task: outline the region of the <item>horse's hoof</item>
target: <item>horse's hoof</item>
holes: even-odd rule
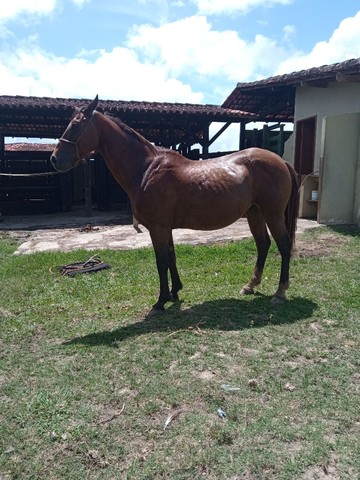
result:
[[[286,299],[284,297],[274,296],[271,300],[271,305],[276,306],[280,306],[285,304]]]
[[[151,312],[155,313],[159,312],[163,312],[165,310],[164,305],[163,303],[158,302],[152,306],[152,308]]]
[[[247,287],[245,286],[241,289],[240,294],[241,295],[250,295],[255,293],[253,289],[251,287]]]

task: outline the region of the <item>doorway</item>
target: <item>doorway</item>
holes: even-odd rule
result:
[[[295,169],[299,175],[308,175],[313,173],[314,165],[315,146],[316,130],[316,117],[312,117],[301,120],[296,123],[295,155],[295,161],[294,165]]]

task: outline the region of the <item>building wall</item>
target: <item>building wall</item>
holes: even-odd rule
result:
[[[296,126],[296,121],[316,116],[316,137],[315,148],[314,171],[320,171],[320,192],[318,212],[318,221],[322,223],[360,223],[360,83],[334,82],[325,88],[313,87],[298,87],[296,93],[294,127],[295,131],[285,147],[285,159],[294,165]]]
[[[360,113],[354,113],[327,117],[325,124],[325,131],[323,157],[321,172],[321,198],[319,206],[319,221],[322,223],[360,223],[359,208],[359,143],[360,121]]]
[[[286,141],[284,145],[284,151],[282,157],[285,161],[289,162],[292,165],[294,165],[295,149],[295,134],[293,131],[290,136]]]
[[[360,112],[360,83],[332,82],[327,88],[311,87],[298,87],[296,92],[295,109],[295,130],[297,121],[303,119],[315,116],[317,117],[317,124],[314,165],[314,170],[319,170],[320,166],[320,160],[322,156],[322,151],[324,134],[323,133],[324,118],[331,116]]]
[[[357,164],[355,182],[354,203],[353,214],[354,220],[352,221],[358,225],[360,225],[360,135],[359,133],[358,152]]]

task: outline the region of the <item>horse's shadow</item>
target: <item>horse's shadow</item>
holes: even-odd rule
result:
[[[250,300],[232,298],[209,301],[185,309],[181,309],[181,302],[174,303],[163,312],[155,314],[151,312],[136,323],[120,327],[114,330],[106,330],[74,338],[62,344],[69,345],[80,344],[90,346],[106,345],[116,348],[119,343],[131,337],[158,332],[174,332],[181,330],[194,328],[203,330],[224,331],[239,331],[250,328],[263,328],[269,325],[291,324],[310,317],[317,306],[314,302],[299,297],[287,301],[285,305],[275,307],[271,306],[269,296],[258,294]]]

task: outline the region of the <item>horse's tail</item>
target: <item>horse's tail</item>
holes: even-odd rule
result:
[[[292,185],[290,197],[287,204],[285,212],[285,222],[288,233],[291,243],[293,249],[295,242],[295,235],[296,231],[297,221],[299,210],[299,190],[298,177],[296,172],[292,166],[289,163],[285,162],[290,173]]]

